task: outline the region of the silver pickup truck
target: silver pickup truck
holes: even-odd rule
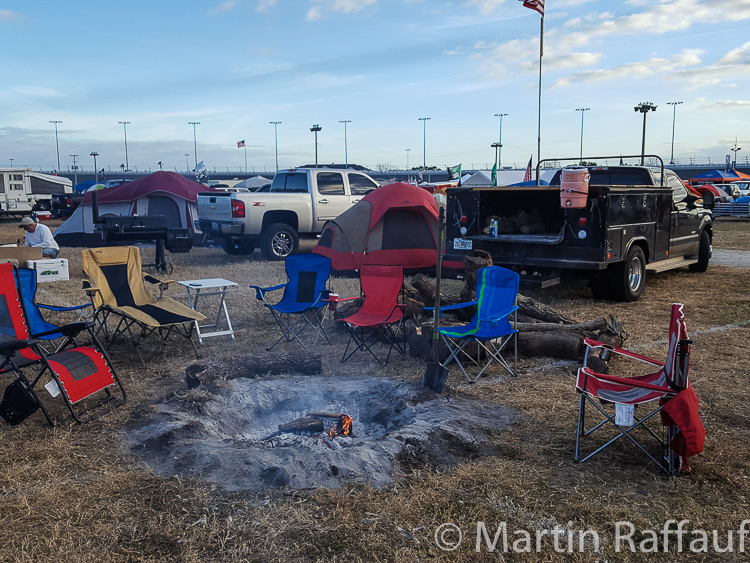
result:
[[[197,196],[199,225],[202,232],[221,240],[222,248],[228,253],[234,255],[251,254],[257,246],[267,260],[282,260],[298,249],[300,235],[315,235],[321,232],[326,221],[334,218],[360,200],[362,196],[378,187],[378,183],[366,174],[357,171],[322,168],[298,168],[278,171],[267,191],[244,193],[202,193]]]

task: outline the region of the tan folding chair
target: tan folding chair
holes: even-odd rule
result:
[[[82,250],[84,274],[90,279],[84,282],[84,288],[95,308],[94,318],[97,323],[97,333],[101,333],[109,349],[118,338],[122,337],[131,341],[145,366],[139,347],[143,339],[152,334],[157,334],[164,344],[171,333],[187,338],[198,357],[198,351],[191,337],[196,321],[205,320],[205,316],[185,305],[163,296],[163,291],[175,280],[162,281],[142,272],[140,251],[137,247],[107,247]],[[144,283],[159,284],[160,297],[155,299]]]

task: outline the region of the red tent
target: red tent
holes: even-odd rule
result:
[[[326,223],[318,243],[313,252],[329,257],[334,271],[355,271],[363,264],[402,265],[406,270],[432,267],[436,265],[437,251],[438,210],[433,195],[421,188],[407,183],[394,183],[376,189],[365,196],[356,204],[333,220]]]
[[[158,171],[131,182],[124,183],[114,187],[97,191],[97,198],[100,203],[110,202],[133,201],[145,195],[157,195],[161,192],[176,196],[191,202],[196,202],[198,193],[204,191],[213,191],[213,189],[185,177],[177,173],[168,171]],[[91,190],[85,194],[84,204],[91,204]]]

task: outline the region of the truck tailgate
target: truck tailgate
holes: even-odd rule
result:
[[[212,193],[198,193],[197,200],[198,215],[200,220],[231,221],[232,217],[231,199],[232,193],[210,192]]]

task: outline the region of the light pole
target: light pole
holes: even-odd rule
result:
[[[657,106],[650,102],[642,102],[633,108],[635,112],[639,112],[643,114],[643,122],[642,145],[641,166],[644,166],[645,156],[646,125],[646,114],[650,111],[656,111]]]
[[[345,136],[345,167],[348,168],[348,159],[347,138],[347,123],[351,123],[351,120],[340,120],[339,122],[344,124]]]
[[[506,113],[493,114],[495,116],[500,118],[499,133],[499,138],[496,149],[496,159],[497,169],[500,169],[501,165],[501,159],[502,137],[502,123],[503,117],[509,115]]]
[[[9,158],[10,164],[11,169],[13,166],[13,162],[14,158]]]
[[[186,163],[186,171],[189,171],[189,163],[188,161],[189,153],[185,153]]]
[[[98,152],[92,151],[89,155],[93,157],[94,162],[95,180],[95,184],[98,184],[98,170],[96,162],[96,159],[99,154]]]
[[[585,111],[589,111],[591,108],[576,108],[576,111],[581,111],[581,129],[580,150],[579,165],[583,165],[582,155],[583,153],[583,144],[584,122],[584,117]]]
[[[124,121],[119,121],[118,123],[123,125],[124,132],[125,148],[125,157],[126,155],[125,163],[126,165],[125,172],[129,172],[128,152],[127,143],[127,138],[126,125],[131,123],[132,122]]]
[[[732,170],[736,170],[736,162],[737,152],[741,150],[741,147],[737,147],[737,137],[735,140],[735,144],[734,148],[730,149],[730,150],[734,152],[734,156],[732,166]]]
[[[418,120],[423,121],[423,169],[427,168],[426,167],[426,121],[432,119],[429,117],[420,117],[422,118],[418,118]]]
[[[314,124],[310,131],[314,132],[315,140],[315,165],[317,168],[318,162],[318,148],[317,133],[323,129],[318,124]]]
[[[667,105],[673,105],[673,123],[672,132],[671,153],[670,164],[675,165],[674,158],[674,147],[675,129],[676,107],[684,102],[678,101],[672,102],[667,102]]]
[[[277,129],[277,125],[283,123],[279,121],[272,121],[268,123],[275,125],[274,126],[275,144],[275,153],[276,171],[278,172],[279,167],[278,164],[278,146]]]
[[[201,123],[199,122],[187,122],[192,125],[193,125],[194,133],[194,150],[195,162],[195,166],[196,172],[198,167],[197,154],[197,148],[196,129],[196,125]]]
[[[78,156],[78,154],[72,154],[68,156],[71,156],[73,159],[74,181],[75,183],[74,185],[78,183],[77,180],[77,173],[78,167],[76,163],[76,159]]]
[[[58,124],[62,123],[62,121],[60,120],[51,120],[48,122],[54,124],[55,128],[56,147],[57,157],[57,169],[59,172],[60,168],[60,157],[59,153],[58,130]]]
[[[406,169],[408,172],[409,168],[409,153],[411,149],[407,148],[406,150],[405,148],[406,154]]]

